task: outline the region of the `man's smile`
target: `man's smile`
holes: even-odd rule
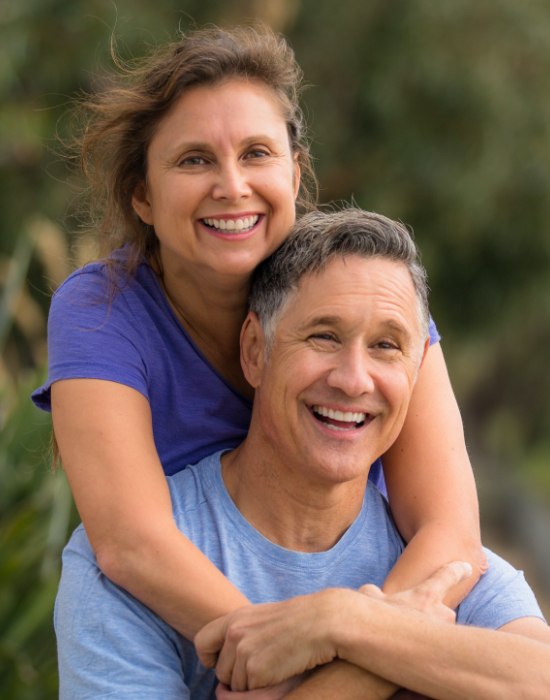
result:
[[[310,410],[315,419],[332,429],[338,431],[344,431],[355,430],[361,428],[372,420],[372,415],[368,413],[356,411],[345,411],[320,405],[311,405]]]

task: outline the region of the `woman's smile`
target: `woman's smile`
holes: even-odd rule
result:
[[[148,149],[147,183],[133,197],[134,208],[143,221],[153,227],[159,240],[165,273],[198,275],[205,280],[212,272],[212,283],[220,274],[248,278],[257,264],[277,248],[287,235],[295,219],[295,201],[299,184],[299,170],[292,152],[282,108],[275,93],[263,84],[239,79],[233,79],[221,84],[192,88],[183,95],[159,125]]]

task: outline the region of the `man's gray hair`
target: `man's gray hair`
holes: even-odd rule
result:
[[[429,313],[427,277],[425,269],[420,263],[418,250],[409,232],[404,225],[379,214],[351,207],[340,210],[327,212],[315,211],[305,215],[297,221],[285,242],[273,254],[260,264],[254,275],[250,297],[250,310],[258,314],[268,346],[271,344],[277,319],[291,295],[305,275],[321,271],[333,258],[355,256],[366,258],[379,257],[403,263],[408,268],[418,301],[419,319],[424,338],[428,336]]]

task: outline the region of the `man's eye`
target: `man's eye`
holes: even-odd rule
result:
[[[397,350],[400,348],[394,342],[388,341],[379,341],[379,342],[375,344],[375,347],[382,350]]]
[[[315,333],[310,336],[310,340],[320,341],[333,342],[337,342],[337,338],[331,333]]]

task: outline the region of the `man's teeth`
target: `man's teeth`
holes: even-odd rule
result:
[[[356,424],[364,422],[367,414],[358,412],[344,412],[321,406],[313,406],[312,410],[317,414],[324,417],[341,422],[347,422]]]
[[[258,221],[260,217],[259,215],[255,215],[236,219],[227,219],[207,218],[203,219],[204,223],[213,228],[223,231],[230,231],[243,232],[252,229]]]

